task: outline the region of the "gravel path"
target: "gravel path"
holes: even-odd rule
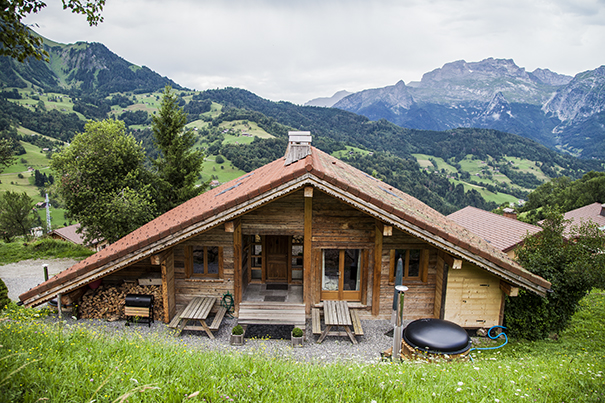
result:
[[[222,351],[226,353],[247,354],[259,353],[272,357],[319,364],[339,362],[351,362],[371,364],[380,362],[380,353],[392,346],[393,339],[384,333],[393,328],[388,320],[361,320],[365,336],[357,336],[358,345],[352,344],[348,337],[337,337],[329,336],[320,344],[315,343],[318,337],[312,334],[310,320],[307,321],[306,332],[306,340],[302,347],[292,348],[290,338],[290,326],[248,326],[244,346],[231,346],[229,342],[231,329],[238,321],[234,318],[225,318],[219,330],[214,333],[216,339],[212,340],[203,331],[185,331],[179,336],[164,323],[156,322],[150,325],[140,324],[126,326],[123,320],[112,322],[94,319],[83,319],[77,320],[64,316],[64,324],[69,327],[85,327],[103,331],[115,336],[126,336],[150,338],[162,342],[179,344],[195,350],[203,350]],[[50,320],[58,321],[56,315]]]
[[[0,266],[0,277],[5,283],[9,291],[9,298],[17,302],[19,295],[40,284],[44,281],[43,265],[48,264],[49,277],[53,276],[77,263],[79,260],[69,259],[37,259],[33,260],[26,260],[15,263]]]
[[[185,345],[193,349],[226,351],[230,353],[237,352],[244,354],[259,352],[274,357],[291,358],[297,361],[324,363],[335,362],[345,362],[375,363],[380,361],[380,353],[392,346],[392,338],[384,334],[393,328],[389,321],[379,320],[361,320],[365,335],[357,336],[358,344],[354,345],[347,337],[336,337],[328,336],[321,345],[316,343],[318,336],[313,335],[310,319],[306,327],[306,340],[302,348],[292,348],[290,340],[290,326],[248,326],[244,346],[230,346],[229,341],[231,329],[238,320],[234,318],[225,318],[219,330],[215,333],[215,339],[211,340],[204,332],[185,331],[179,337],[165,324],[157,321],[150,326],[141,324],[125,327],[125,321],[108,322],[104,320],[88,319],[75,320],[64,315],[63,320],[67,327],[77,327],[82,326],[104,331],[111,335],[126,335],[151,337],[160,341]],[[22,261],[18,263],[0,266],[0,276],[8,287],[10,298],[17,301],[20,294],[43,282],[43,264],[49,264],[49,277],[54,275],[76,263],[74,259],[38,259]],[[50,319],[57,322],[56,314]]]

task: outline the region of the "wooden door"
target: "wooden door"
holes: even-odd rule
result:
[[[288,282],[289,244],[289,236],[271,236],[267,235],[265,240],[266,250],[266,257],[267,261],[266,268],[266,281],[281,281]]]

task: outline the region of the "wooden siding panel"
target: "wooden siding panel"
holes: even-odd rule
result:
[[[293,235],[302,236],[304,233],[304,191],[300,190],[276,200],[264,206],[254,210],[241,217],[242,229],[242,234],[247,235]]]
[[[464,262],[461,270],[449,270],[447,284],[444,319],[449,320],[464,327],[471,328],[490,327],[499,324],[501,307],[502,292],[499,287],[500,279],[468,263]]]

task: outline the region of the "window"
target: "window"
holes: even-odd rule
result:
[[[393,284],[395,281],[397,267],[397,263],[401,258],[403,266],[403,281],[427,281],[429,252],[428,249],[395,249],[391,251],[389,281]]]
[[[223,252],[223,248],[214,246],[187,246],[185,250],[186,256],[186,272],[187,278],[195,277],[204,278],[222,278]]]
[[[324,249],[322,252],[322,299],[357,300],[361,300],[361,288],[362,251],[358,249],[348,249],[344,250],[334,249]]]

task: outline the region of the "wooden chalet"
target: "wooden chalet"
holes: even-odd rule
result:
[[[20,296],[26,306],[40,305],[61,293],[70,293],[100,278],[106,284],[153,275],[161,277],[165,323],[194,298],[202,296],[221,297],[228,292],[233,295],[236,315],[242,323],[288,323],[287,318],[309,318],[313,309],[322,306],[324,300],[344,300],[365,319],[391,318],[396,260],[401,257],[404,262],[404,283],[410,290],[406,293],[404,319],[443,318],[470,329],[501,324],[505,294],[514,295],[519,287],[542,296],[551,287],[549,282],[527,271],[487,242],[416,199],[311,146],[311,135],[307,132],[292,132],[286,156],[209,191],[164,214],[102,250]],[[272,298],[268,290],[278,287],[289,290],[286,299]]]

